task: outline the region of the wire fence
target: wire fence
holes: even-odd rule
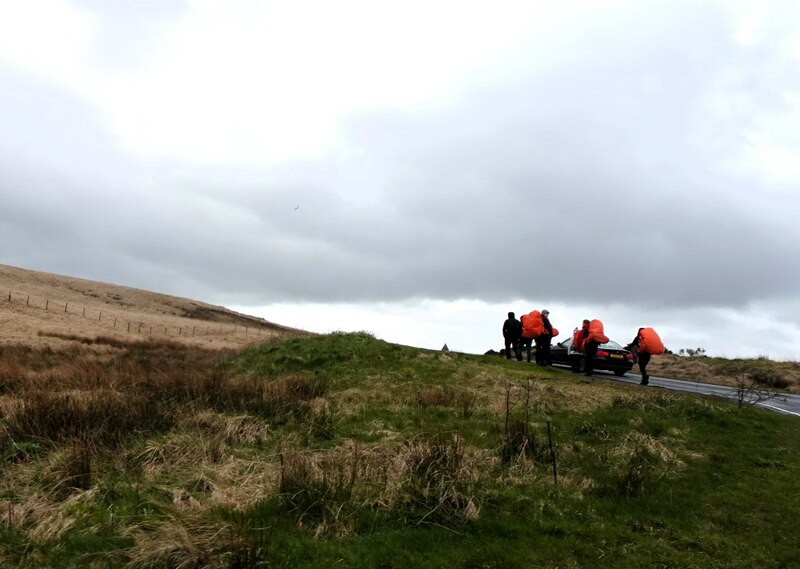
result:
[[[9,304],[25,305],[26,308],[43,310],[49,312],[58,312],[72,316],[95,320],[101,326],[131,334],[168,337],[216,336],[227,335],[262,335],[262,330],[265,334],[270,330],[265,327],[218,323],[214,324],[209,323],[204,326],[189,323],[185,326],[130,319],[108,310],[103,310],[74,303],[61,299],[51,299],[46,297],[9,290],[2,300]],[[174,315],[174,318],[188,318],[184,316]]]

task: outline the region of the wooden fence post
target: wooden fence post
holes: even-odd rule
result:
[[[98,318],[98,321],[101,321],[102,313],[102,312],[101,310]]]
[[[46,303],[45,310],[48,310],[49,304],[49,299],[46,299]]]
[[[63,312],[67,313],[68,311],[68,303],[65,303],[65,311]]]
[[[29,305],[30,296],[28,295],[26,302],[26,306],[30,306]]]
[[[82,312],[83,317],[85,317],[86,308],[84,306],[83,310],[83,314]]]
[[[128,322],[127,327],[127,332],[130,332],[130,322]]]

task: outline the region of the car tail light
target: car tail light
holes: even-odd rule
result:
[[[607,357],[610,355],[609,352],[602,350],[597,350],[596,355],[598,357]]]
[[[633,360],[633,355],[632,353],[628,353],[626,356],[627,359],[629,360]]]

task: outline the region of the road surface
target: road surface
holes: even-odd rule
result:
[[[660,388],[677,391],[687,392],[718,397],[736,402],[738,398],[736,388],[732,387],[690,381],[659,377],[650,375],[648,387],[642,386],[642,389]],[[773,411],[800,417],[800,395],[779,393],[776,397],[755,403],[758,406]],[[639,375],[627,374],[621,378],[610,373],[595,371],[595,377],[619,381],[639,385],[641,379]]]

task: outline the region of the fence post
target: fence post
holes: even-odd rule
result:
[[[168,335],[167,327],[165,326],[164,330],[164,334],[165,336]]]
[[[8,300],[10,303],[11,301],[11,291],[9,291]]]
[[[137,331],[137,334],[140,333],[141,328],[142,324],[143,323],[139,323]]]
[[[46,299],[46,303],[45,310],[47,310],[49,306],[49,299]]]
[[[84,306],[83,310],[83,314],[82,312],[83,317],[85,317],[86,308]]]
[[[179,327],[179,336],[183,335],[182,334],[182,327]]]
[[[102,313],[102,312],[101,310],[98,318],[98,321],[101,321]]]
[[[63,312],[67,313],[68,311],[68,303],[65,303],[65,311]]]
[[[116,327],[117,319],[115,316],[114,321],[114,325],[112,326]]]
[[[149,335],[152,336],[152,326],[150,326],[149,331]]]
[[[26,302],[26,307],[30,305],[29,304],[30,297],[28,294]]]
[[[193,326],[192,332],[192,336],[196,335],[195,334],[195,328],[197,327]]]
[[[127,327],[127,332],[130,332],[130,322],[128,322]]]

